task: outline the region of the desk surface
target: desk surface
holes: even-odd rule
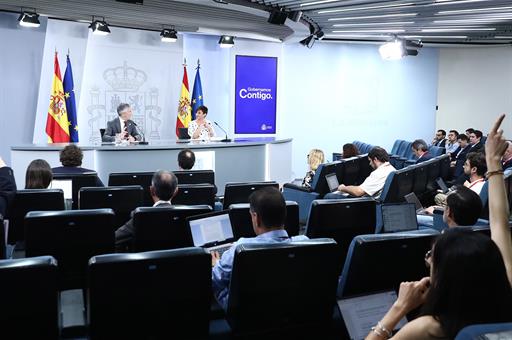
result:
[[[104,150],[110,151],[115,150],[123,151],[142,150],[162,150],[190,148],[191,149],[218,148],[227,148],[249,146],[256,146],[268,144],[277,144],[290,142],[293,139],[261,138],[238,138],[231,141],[233,142],[208,141],[192,140],[185,142],[178,142],[175,140],[168,140],[150,141],[148,145],[131,144],[125,146],[115,145],[110,143],[99,145],[76,144],[84,151],[93,150],[101,151]],[[60,150],[69,143],[55,143],[53,144],[30,144],[14,146],[10,147],[12,151],[29,151],[46,150],[44,151]]]

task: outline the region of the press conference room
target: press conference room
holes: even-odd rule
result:
[[[1,113],[0,176],[0,338],[15,339],[448,339],[512,338],[512,245],[510,216],[512,205],[512,8],[507,0],[54,0],[0,0],[0,99]]]

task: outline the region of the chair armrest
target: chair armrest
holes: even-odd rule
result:
[[[301,192],[310,193],[312,192],[311,188],[305,187],[300,185],[296,185],[291,183],[285,183],[283,186],[283,190],[284,192],[284,188],[301,191]]]

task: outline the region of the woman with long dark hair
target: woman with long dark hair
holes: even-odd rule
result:
[[[31,162],[27,168],[26,172],[25,185],[25,189],[46,189],[50,184],[53,178],[52,170],[49,164],[45,160],[41,159],[36,159]]]
[[[403,282],[400,286],[398,299],[384,317],[372,329],[366,339],[387,339],[393,337],[391,332],[406,314],[422,305],[421,316],[408,323],[392,339],[453,339],[461,329],[468,325],[482,323],[510,322],[512,318],[512,242],[508,224],[509,212],[500,160],[507,147],[506,141],[502,136],[503,131],[499,129],[505,115],[501,115],[488,135],[486,146],[486,157],[488,169],[486,176],[489,183],[489,203],[491,238],[473,231],[456,228],[447,230],[437,238],[431,251],[424,257],[430,268],[430,276],[415,282]]]

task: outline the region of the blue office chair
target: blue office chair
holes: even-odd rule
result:
[[[491,339],[512,339],[512,322],[508,322],[506,323],[480,324],[473,325],[467,326],[460,330],[455,339],[456,340],[468,340]],[[492,337],[488,336],[492,334]]]

